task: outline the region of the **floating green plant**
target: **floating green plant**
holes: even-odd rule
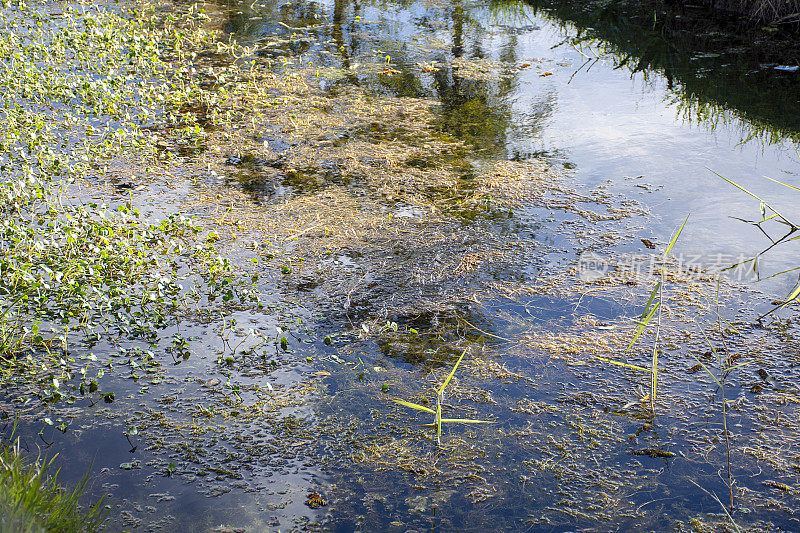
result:
[[[436,410],[414,403],[397,399],[393,399],[394,402],[410,408],[434,414],[434,419],[433,423],[424,425],[424,427],[429,427],[436,428],[437,444],[441,446],[441,438],[442,424],[449,423],[463,423],[467,424],[490,423],[490,421],[467,419],[446,419],[442,418],[442,407],[444,390],[455,373],[468,349],[467,347],[462,353],[452,369],[443,383],[437,390]]]

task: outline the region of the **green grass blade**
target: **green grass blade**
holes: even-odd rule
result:
[[[661,281],[659,281],[651,293],[642,313],[640,317],[640,320],[644,319],[648,312],[653,301],[658,293],[658,292],[661,287]]]
[[[764,281],[793,271],[800,270],[800,266],[796,267],[795,267],[779,272],[778,272],[769,276],[763,277],[756,281]],[[791,240],[800,239],[800,237],[799,237],[791,239]]]
[[[442,385],[438,390],[438,394],[442,394],[442,393],[453,376],[462,360],[468,349],[467,347],[462,353],[449,374]]]
[[[395,403],[414,409],[431,413],[432,414],[437,413],[432,409],[414,403],[396,399],[392,399]]]
[[[653,347],[651,367],[651,410],[655,415],[655,406],[657,390],[658,374],[658,346],[656,342]]]
[[[715,356],[719,365],[722,366],[722,359],[716,349],[710,341],[707,336],[704,335],[706,341],[710,348],[712,352]]]
[[[735,182],[717,173],[718,172],[710,171],[720,178],[754,198],[765,204],[768,208],[770,206],[761,198]]]
[[[783,303],[774,307],[759,317],[759,320],[764,317],[770,314],[783,308],[796,299],[800,296],[800,280],[797,285],[794,289],[787,297]]]
[[[441,422],[444,423],[464,423],[468,424],[491,423],[495,423],[491,421],[478,420],[468,419],[442,419]]]
[[[761,198],[757,195],[753,193],[731,180],[711,170],[711,172],[718,176],[720,178],[762,203],[786,223],[793,227],[794,227],[784,216]]]
[[[696,358],[695,359],[701,366],[712,378],[718,385],[720,387],[722,387],[722,383],[719,380],[708,368],[708,367]]]
[[[435,419],[437,434],[437,444],[441,444],[442,423],[441,422],[441,398],[440,396],[438,402],[437,400],[436,421]],[[463,358],[463,352],[462,355]]]
[[[666,257],[674,246],[682,231],[687,221],[688,221],[689,215],[687,215],[680,227],[672,238],[668,246],[664,252],[663,256]]]
[[[770,180],[774,182],[784,186],[795,190],[800,191],[800,188],[794,186],[789,184],[787,184],[773,178],[767,176],[763,176]]]
[[[633,365],[626,363],[613,360],[599,356],[595,355],[594,357],[606,362],[617,365],[625,367],[631,369],[648,373],[650,373],[650,370],[639,366]]]
[[[726,373],[732,371],[736,369],[753,363],[755,361],[749,361],[742,363],[732,366],[727,369],[726,368]]]
[[[658,310],[662,302],[658,301],[652,308],[647,316],[643,321],[639,323],[639,327],[636,333],[626,349],[625,352],[628,352],[642,333],[647,326],[657,310]]]

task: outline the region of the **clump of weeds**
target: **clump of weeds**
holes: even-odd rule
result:
[[[26,460],[21,453],[19,437],[10,442],[0,444],[0,483],[4,487],[0,497],[0,532],[35,532],[42,531],[91,532],[101,530],[107,513],[102,499],[86,509],[81,508],[79,501],[83,495],[88,478],[84,477],[80,483],[71,491],[67,491],[58,483],[57,472],[53,472],[53,459],[41,458],[34,461]]]

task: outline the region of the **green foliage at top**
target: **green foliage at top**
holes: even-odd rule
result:
[[[743,120],[741,141],[757,140],[765,145],[800,140],[800,115],[791,79],[762,64],[794,65],[797,39],[779,37],[781,33],[754,23],[749,29],[744,24],[727,22],[724,16],[716,20],[707,10],[688,8],[688,4],[704,3],[657,0],[530,0],[527,5],[561,25],[573,24],[578,33],[571,41],[576,46],[587,44],[615,57],[618,68],[626,68],[634,73],[661,72],[672,90],[677,110],[687,122],[696,122],[712,130],[721,125],[737,125],[737,119]],[[772,4],[782,10],[794,2],[744,1],[740,4],[754,6]],[[493,10],[501,10],[509,0],[493,0]],[[686,10],[678,4],[687,4]]]

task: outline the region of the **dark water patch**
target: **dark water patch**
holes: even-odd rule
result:
[[[5,390],[0,400],[10,420],[3,431],[11,431],[11,420],[17,420],[27,454],[42,449],[59,454],[58,464],[65,479],[80,479],[91,465],[90,497],[109,495],[114,510],[109,525],[111,531],[160,527],[190,531],[206,531],[222,522],[237,527],[279,527],[311,521],[315,515],[304,503],[307,491],[325,484],[312,464],[305,444],[314,419],[301,405],[307,400],[301,387],[309,368],[301,362],[305,348],[313,342],[299,314],[294,324],[283,322],[278,332],[290,340],[285,347],[275,339],[275,317],[243,314],[235,317],[251,328],[250,333],[218,330],[216,326],[183,325],[181,331],[190,357],[173,366],[159,357],[168,341],[155,340],[146,348],[122,349],[94,339],[93,355],[80,358],[99,389],[84,388],[66,379],[59,384],[67,406],[41,404],[34,389],[26,400],[23,390]],[[109,404],[97,399],[97,394],[110,394]]]
[[[620,422],[614,414],[604,415],[606,387],[598,387],[593,394],[574,384],[552,400],[566,408],[548,407],[548,401],[524,399],[502,417],[499,431],[504,444],[496,449],[484,442],[481,446],[482,456],[466,456],[459,452],[461,439],[481,438],[467,430],[448,433],[451,446],[431,458],[424,451],[428,446],[423,430],[416,430],[399,421],[392,425],[393,414],[384,412],[378,426],[388,439],[377,439],[377,450],[356,445],[360,457],[377,459],[382,478],[350,474],[350,482],[338,488],[345,494],[353,490],[351,502],[365,502],[348,509],[364,517],[369,528],[392,527],[387,516],[398,511],[411,526],[418,527],[421,518],[437,523],[475,530],[491,527],[503,529],[532,528],[539,531],[602,523],[619,523],[620,518],[631,527],[661,528],[672,522],[668,517],[701,512],[715,504],[711,496],[695,497],[692,488],[666,489],[658,479],[667,475],[702,479],[707,483],[716,479],[717,468],[714,464],[686,469],[675,462],[679,452],[683,453],[683,444],[669,437],[670,428],[634,419]],[[626,487],[636,478],[636,501],[647,508],[647,517],[637,511],[623,511],[613,502],[632,495]],[[609,445],[620,446],[610,462],[595,471],[590,458]],[[477,516],[485,501],[497,501],[502,500],[504,513]],[[494,387],[493,396],[502,405],[522,392],[502,393]],[[564,368],[552,372],[569,384],[571,372]],[[491,404],[482,403],[479,411],[493,409]],[[651,476],[657,478],[651,483],[641,481]],[[495,468],[488,468],[487,460],[494,461]],[[497,461],[506,466],[499,472]],[[523,418],[515,418],[514,412],[523,414]],[[413,491],[397,488],[414,486]]]
[[[276,182],[280,182],[281,174],[277,171],[271,174],[263,172],[250,172],[244,171],[237,174],[228,179],[229,183],[233,182],[239,185],[242,189],[250,194],[256,202],[261,203],[273,197],[276,193]]]
[[[226,165],[234,166],[243,170],[231,174],[228,179],[228,184],[236,184],[252,196],[255,201],[262,204],[276,197],[293,197],[304,194],[317,192],[333,184],[348,187],[353,179],[342,174],[342,164],[336,160],[327,160],[319,161],[316,167],[295,168],[280,154],[287,151],[292,146],[285,141],[273,139],[265,142],[269,144],[271,151],[279,153],[277,157],[260,157],[252,153],[229,156],[225,161]]]

